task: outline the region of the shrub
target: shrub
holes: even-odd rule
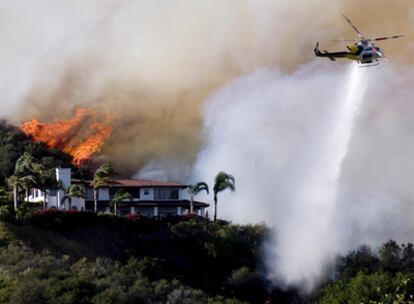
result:
[[[2,205],[4,206],[0,206],[0,220],[3,221],[10,221],[14,219],[15,217],[15,213],[13,207],[10,205]]]
[[[17,211],[19,218],[28,218],[34,214],[39,211],[40,205],[37,203],[23,202],[18,206]]]
[[[123,218],[129,221],[136,221],[146,219],[146,217],[142,215],[138,214],[129,214],[131,213],[124,215]]]

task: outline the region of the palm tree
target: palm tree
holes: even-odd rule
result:
[[[132,195],[128,192],[124,190],[126,189],[121,188],[119,189],[118,189],[111,201],[110,203],[114,208],[114,214],[117,215],[117,206],[122,203],[123,200],[127,199],[132,200]]]
[[[217,174],[217,175],[215,179],[214,188],[214,222],[216,222],[217,218],[217,194],[222,191],[229,189],[233,192],[235,191],[235,178],[232,176],[222,171]]]
[[[30,188],[40,185],[40,178],[43,167],[33,156],[26,152],[16,161],[14,172],[14,174],[8,179],[8,183],[13,187],[14,207],[17,211],[18,204],[18,200],[19,188],[25,189],[27,198],[29,193]]]
[[[98,197],[98,190],[100,187],[104,187],[109,186],[113,183],[114,179],[113,178],[114,173],[115,173],[110,164],[106,163],[108,164],[104,164],[97,169],[94,175],[94,177],[92,183],[94,190],[94,210],[96,214],[98,207],[97,203]]]
[[[14,209],[17,210],[18,206],[18,196],[20,184],[20,181],[18,177],[19,176],[13,175],[7,179],[8,183],[13,189],[13,201]]]
[[[42,207],[43,211],[46,207],[47,202],[49,193],[49,189],[53,187],[57,188],[61,188],[64,189],[61,184],[57,182],[56,177],[55,168],[51,169],[47,169],[47,167],[43,166],[40,171],[40,183],[38,187],[44,194],[44,199],[42,205]]]
[[[208,185],[204,182],[199,182],[195,184],[190,186],[189,185],[188,192],[190,195],[190,213],[192,214],[194,211],[194,196],[198,194],[200,192],[204,190],[205,191],[209,194],[209,189]]]
[[[32,174],[24,176],[23,176],[19,178],[19,182],[22,188],[25,189],[25,198],[28,199],[30,190],[31,189],[37,186],[39,183],[38,177],[35,175],[30,175]]]
[[[64,192],[64,195],[61,200],[61,203],[64,205],[65,200],[68,200],[69,210],[71,210],[71,206],[72,200],[73,197],[78,198],[84,198],[85,196],[85,194],[82,188],[77,185],[71,185],[68,187],[62,187]]]

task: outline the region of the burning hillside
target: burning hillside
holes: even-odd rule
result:
[[[55,148],[72,155],[74,164],[78,166],[84,162],[90,159],[93,154],[99,152],[104,142],[110,135],[112,131],[112,127],[108,121],[109,117],[102,117],[92,110],[84,109],[77,109],[73,117],[66,120],[58,120],[48,123],[44,123],[34,119],[23,123],[21,128],[26,135],[32,136],[34,140],[46,143],[50,147]]]

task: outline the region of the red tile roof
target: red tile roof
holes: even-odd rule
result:
[[[110,186],[121,187],[172,187],[187,188],[188,186],[189,185],[173,182],[167,182],[151,180],[139,179],[115,179],[113,184]],[[72,183],[85,183],[89,185],[91,185],[92,181],[88,180],[89,181],[82,181],[78,179],[71,179]]]

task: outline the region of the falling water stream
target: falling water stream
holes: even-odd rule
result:
[[[289,243],[286,237],[293,238],[295,243],[294,248],[308,248],[310,255],[321,259],[310,272],[315,278],[320,277],[322,270],[320,266],[325,258],[316,254],[323,246],[328,246],[322,249],[326,252],[330,252],[332,260],[336,254],[330,247],[332,243],[340,242],[334,233],[328,233],[331,240],[326,242],[327,232],[331,231],[335,218],[338,197],[337,193],[342,164],[348,152],[353,130],[353,126],[363,101],[366,88],[366,69],[360,67],[356,64],[352,64],[348,70],[345,85],[338,91],[339,97],[332,101],[334,105],[326,120],[325,129],[313,144],[314,148],[317,152],[311,162],[311,167],[302,185],[298,186],[298,193],[292,193],[292,201],[301,203],[294,203],[301,208],[294,211],[296,216],[304,229],[299,234],[294,236],[285,232],[281,234],[277,233],[277,239],[283,238],[282,243]],[[308,282],[315,282],[315,280],[308,280],[304,282],[297,282],[295,279],[309,277],[309,260],[304,252],[297,250],[292,250],[289,255],[281,256],[278,264],[282,267],[290,264],[283,259],[292,259],[297,261],[295,276],[284,279],[289,283],[301,283],[309,290],[313,288],[313,284],[307,285]],[[310,239],[313,246],[309,247]],[[307,275],[302,271],[306,269]],[[313,227],[307,230],[306,227]]]
[[[341,173],[341,165],[348,152],[350,140],[352,135],[354,122],[359,112],[365,93],[367,85],[366,75],[367,73],[367,68],[361,68],[355,63],[350,67],[349,76],[343,94],[344,98],[339,98],[341,102],[338,107],[336,119],[336,124],[333,130],[332,160],[331,177],[332,181],[336,182]]]

